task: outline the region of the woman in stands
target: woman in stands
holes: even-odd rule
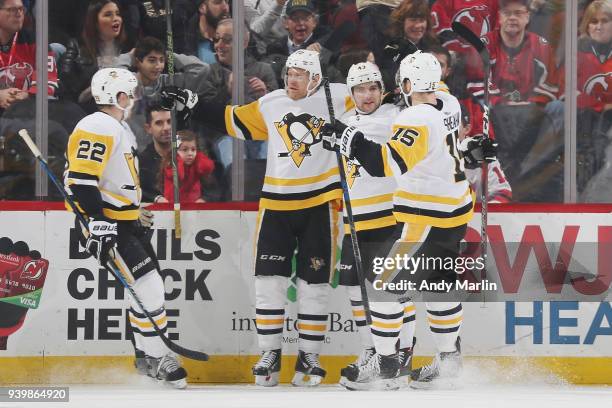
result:
[[[126,51],[126,38],[123,21],[118,3],[113,0],[94,0],[89,5],[85,16],[83,30],[79,41],[74,39],[70,41],[60,63],[60,77],[64,96],[84,106],[85,110],[95,111],[95,104],[92,99],[89,87],[92,76],[98,69],[117,66],[117,58],[121,53]]]

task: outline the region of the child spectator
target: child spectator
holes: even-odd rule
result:
[[[143,150],[151,139],[144,128],[146,107],[160,102],[159,90],[164,86],[169,84],[169,75],[164,72],[166,64],[166,47],[161,41],[153,37],[144,37],[138,41],[133,51],[120,56],[118,62],[119,66],[136,72],[138,82],[137,95],[138,99],[134,104],[128,122],[136,137],[139,153]],[[208,65],[200,61],[197,57],[180,54],[174,54],[174,85],[189,89],[199,94],[210,71]]]
[[[200,203],[205,202],[202,196],[201,178],[205,177],[211,174],[214,169],[214,164],[210,158],[202,152],[197,150],[197,136],[191,131],[184,130],[178,133],[177,169],[180,188],[179,189],[180,203]],[[164,159],[162,168],[164,173],[164,196],[170,203],[174,202],[173,189],[173,172],[169,156]]]

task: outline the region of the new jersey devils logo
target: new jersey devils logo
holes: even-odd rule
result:
[[[21,278],[25,278],[31,280],[37,280],[41,277],[45,270],[44,265],[45,267],[45,262],[38,260],[31,260],[24,265],[23,270],[21,274]]]
[[[463,24],[475,31],[474,29],[480,28],[480,36],[486,35],[490,30],[490,25],[488,15],[488,7],[483,5],[468,7],[461,10],[455,14],[452,20],[454,22],[458,22]],[[482,25],[478,27],[479,23],[478,18],[480,16]]]
[[[0,69],[0,88],[4,89],[5,88],[15,87],[20,89],[27,90],[31,84],[31,80],[34,70],[30,64],[26,63],[16,63],[10,66]]]
[[[300,114],[296,116],[292,113],[287,113],[280,122],[275,122],[275,126],[287,149],[287,152],[279,153],[278,157],[291,157],[298,168],[303,163],[304,158],[311,155],[310,146],[320,142],[321,138],[319,134],[321,128],[325,122],[323,119],[318,118],[306,113]]]
[[[593,75],[585,82],[583,89],[585,93],[593,96],[600,97],[609,92],[610,86],[610,81],[612,81],[612,72]]]

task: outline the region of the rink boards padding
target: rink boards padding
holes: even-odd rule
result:
[[[86,259],[75,238],[72,215],[62,210],[61,204],[35,203],[4,203],[0,208],[1,236],[8,236],[14,241],[23,240],[49,260],[50,265],[39,308],[28,310],[23,325],[12,333],[10,327],[0,329],[9,334],[5,350],[0,350],[0,383],[94,383],[117,382],[134,377],[126,313],[128,305],[125,291],[90,259]],[[192,206],[182,213],[182,239],[173,239],[173,213],[163,208],[156,212],[153,243],[159,255],[165,281],[170,335],[184,346],[209,352],[212,356],[208,363],[186,362],[191,382],[247,383],[252,381],[250,369],[258,354],[254,322],[252,267],[253,240],[256,218],[256,205],[232,204],[230,208],[220,205]],[[489,375],[516,373],[529,368],[575,383],[612,383],[612,307],[609,302],[533,302],[514,302],[466,303],[462,330],[463,352],[468,363],[496,368]],[[611,205],[533,205],[529,206],[511,205],[490,207],[489,225],[508,242],[519,242],[530,234],[543,237],[546,241],[558,241],[573,230],[577,242],[596,243],[612,228]],[[352,360],[359,349],[358,338],[343,288],[334,288],[330,298],[328,331],[322,353],[322,360],[329,373],[326,381],[337,382],[339,369]],[[288,290],[288,311],[283,340],[284,357],[282,379],[290,380],[297,350],[295,288],[291,284]],[[417,305],[417,356],[431,356],[434,352],[425,322],[423,305]],[[523,271],[513,269],[527,282],[539,279],[536,256],[531,254]],[[477,213],[469,226],[473,238],[480,229],[480,219]],[[553,266],[557,257],[554,247],[549,254]],[[603,267],[594,260],[595,269]],[[415,364],[426,361],[418,357]],[[509,253],[511,263],[516,260]]]

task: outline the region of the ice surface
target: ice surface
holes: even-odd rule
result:
[[[434,408],[547,408],[612,407],[612,387],[584,387],[561,385],[508,385],[502,386],[490,385],[478,386],[468,385],[452,390],[435,390],[419,391],[408,389],[399,391],[353,392],[347,391],[339,386],[327,385],[312,389],[297,388],[286,385],[266,389],[248,385],[191,385],[185,390],[176,390],[143,381],[142,385],[70,386],[70,403],[34,404],[35,406],[101,408],[125,407],[130,408],[180,408],[184,407],[211,408],[321,408],[325,407],[350,408],[393,408],[397,407]],[[1,407],[30,407],[33,403],[0,403]]]

